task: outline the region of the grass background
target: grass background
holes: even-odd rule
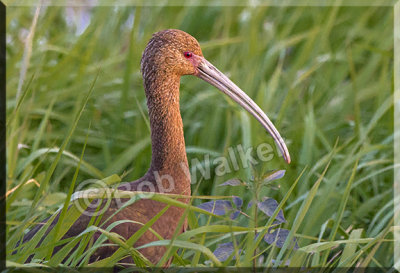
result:
[[[110,7],[41,7],[35,28],[33,26],[35,7],[7,7],[7,184],[8,198],[7,205],[8,261],[18,263],[10,251],[18,238],[36,222],[52,214],[64,202],[72,183],[79,183],[91,178],[102,178],[117,174],[125,181],[135,180],[145,173],[149,165],[151,152],[146,103],[139,66],[141,54],[152,33],[166,28],[178,28],[190,33],[199,40],[206,58],[228,75],[267,113],[286,140],[293,162],[288,166],[280,157],[263,164],[259,170],[284,169],[287,174],[275,183],[280,188],[263,187],[259,196],[270,196],[280,201],[289,192],[286,203],[282,204],[287,221],[283,226],[299,238],[302,256],[261,245],[256,246],[270,255],[258,265],[272,266],[276,257],[297,261],[297,265],[327,266],[339,264],[349,257],[345,266],[393,266],[393,249],[391,229],[393,215],[393,9],[389,7],[208,7],[204,6]],[[196,157],[201,161],[207,153],[213,158],[226,155],[229,147],[238,145],[253,146],[271,140],[256,121],[214,88],[194,77],[186,76],[181,79],[181,108],[189,162]],[[210,180],[197,181],[192,188],[195,195],[236,195],[244,198],[246,206],[252,197],[252,193],[242,187],[216,187],[231,177],[249,182],[253,174],[250,169],[240,169],[222,177],[212,176]],[[213,251],[219,242],[210,228],[204,235],[186,241],[198,243]],[[202,252],[191,250],[178,254],[194,266],[207,264],[207,256]],[[209,226],[221,220],[200,218],[192,227]],[[241,259],[226,264],[248,265],[254,261],[246,255]],[[75,129],[74,122],[90,89],[91,93]],[[74,177],[85,142],[86,146],[78,177]],[[240,219],[238,226],[251,226],[247,218]],[[298,184],[290,190],[291,184],[299,178]],[[326,174],[321,174],[330,160]],[[319,243],[336,242],[330,245]]]

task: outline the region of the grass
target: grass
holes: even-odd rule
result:
[[[278,212],[270,218],[253,210],[235,220],[196,212],[194,207],[187,207],[190,229],[172,240],[153,243],[171,247],[165,259],[174,255],[173,265],[192,265],[277,266],[285,264],[297,267],[308,266],[321,267],[350,266],[389,267],[393,265],[393,237],[391,228],[393,219],[393,14],[390,7],[160,7],[83,7],[74,9],[62,7],[42,7],[34,27],[35,8],[29,7],[8,7],[7,14],[7,227],[8,265],[19,265],[32,253],[35,240],[27,247],[13,255],[12,250],[23,234],[37,222],[51,215],[68,200],[71,192],[88,179],[104,179],[111,182],[132,181],[142,176],[148,168],[151,154],[149,124],[139,65],[141,54],[152,33],[165,28],[178,28],[190,33],[200,41],[205,56],[244,90],[267,113],[288,143],[293,162],[288,165],[279,157],[251,168],[241,168],[222,176],[216,176],[213,165],[210,179],[197,179],[192,186],[193,195],[218,200],[231,195],[240,196],[244,201],[244,208],[253,199],[255,187],[259,198],[268,196],[277,200],[288,221],[280,226],[290,231],[288,238],[298,237],[299,250],[291,250],[288,239],[282,249],[253,238],[258,233],[266,234]],[[181,80],[181,110],[190,165],[204,163],[207,154],[212,159],[229,155],[229,147],[253,147],[271,140],[257,122],[214,88],[188,75]],[[94,265],[113,266],[123,255],[133,255],[138,264],[148,264],[128,242],[102,228],[103,239],[108,238],[121,247],[116,256]],[[220,243],[234,242],[236,256],[221,262],[213,253]],[[285,176],[267,186],[255,186],[265,172],[274,169],[286,169]],[[34,261],[56,266],[67,256],[67,249],[51,259],[47,250],[37,253]],[[81,248],[66,260],[65,265],[85,266],[90,253]],[[69,249],[80,242],[87,242],[95,228],[90,226],[80,237],[67,240]],[[238,177],[252,187],[217,187],[221,183]],[[55,245],[67,226],[60,225],[48,245]],[[79,216],[79,211],[64,214],[67,223]],[[178,205],[173,198],[163,198],[162,203]],[[204,202],[203,198],[194,198],[191,203],[196,206]]]

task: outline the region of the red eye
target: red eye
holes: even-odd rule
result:
[[[187,58],[191,58],[192,57],[192,53],[187,51],[188,52],[184,52],[184,56]]]

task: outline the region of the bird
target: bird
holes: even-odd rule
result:
[[[204,57],[199,43],[193,36],[181,30],[175,29],[168,29],[154,33],[144,50],[140,65],[147,102],[151,133],[151,148],[152,152],[150,167],[143,177],[118,188],[125,191],[128,185],[130,191],[147,191],[162,192],[167,188],[170,194],[177,194],[190,197],[191,193],[191,182],[187,170],[189,169],[185,146],[184,133],[179,101],[180,93],[180,78],[185,75],[193,75],[205,81],[218,89],[228,96],[255,117],[274,139],[286,162],[290,164],[290,157],[288,149],[278,131],[270,120],[260,107],[243,91]],[[110,230],[126,239],[130,238],[142,225],[137,223],[146,223],[165,208],[167,204],[149,199],[140,199],[126,207],[113,216],[112,215],[118,208],[118,203],[113,198],[103,213],[102,219],[112,217],[103,228],[120,220],[133,220],[115,226]],[[160,218],[150,227],[165,239],[171,239],[176,231],[180,233],[185,231],[187,227],[186,221],[182,227],[178,225],[180,219],[184,214],[184,209],[170,206]],[[62,238],[68,238],[77,236],[88,227],[91,219],[90,212],[95,212],[97,207],[90,207],[72,225]],[[139,249],[139,252],[153,264],[157,264],[166,252],[166,246],[152,246]],[[117,250],[118,246],[110,244],[95,250],[90,257],[90,263],[109,257]],[[135,243],[133,247],[138,247],[159,240],[152,232],[146,231]],[[29,241],[38,231],[46,221],[35,227],[23,237],[23,242]],[[47,229],[46,234],[53,228],[57,222],[59,215],[57,215]],[[132,257],[125,257],[121,262],[134,264]],[[93,235],[93,241],[98,239],[101,233],[96,231]],[[54,253],[58,251],[63,246],[59,246],[54,249]],[[188,198],[181,198],[181,202],[188,202]],[[171,259],[163,265],[167,266],[171,263]]]

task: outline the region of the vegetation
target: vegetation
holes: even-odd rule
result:
[[[216,165],[211,165],[211,176],[203,180],[199,170],[191,188],[195,197],[188,208],[189,230],[170,241],[157,242],[171,247],[163,261],[174,255],[173,265],[208,266],[253,266],[374,267],[385,268],[393,265],[393,103],[393,13],[391,7],[233,7],[229,6],[75,7],[41,7],[35,24],[35,7],[8,7],[7,12],[7,258],[8,266],[19,265],[31,254],[40,234],[24,247],[12,252],[25,232],[69,202],[71,194],[92,179],[99,179],[108,185],[137,179],[143,175],[149,166],[151,151],[146,102],[139,68],[141,54],[152,33],[166,28],[178,28],[190,33],[200,41],[205,57],[234,81],[267,113],[287,142],[293,161],[289,166],[279,156],[253,166],[216,175]],[[223,156],[229,158],[229,147],[255,147],[262,143],[274,144],[259,123],[213,87],[190,75],[181,79],[181,107],[189,163],[205,164],[208,156],[213,159]],[[65,250],[52,257],[50,249],[57,243],[71,220],[79,216],[79,210],[64,214],[65,224],[59,226],[31,262],[55,266],[64,261],[65,266],[85,266],[91,252],[85,248],[94,229],[90,226],[80,238],[67,240]],[[235,217],[222,213],[218,216],[196,207],[209,200],[232,200],[231,195],[240,197],[245,209],[252,200],[254,204]],[[113,234],[103,229],[104,237],[121,246],[118,256],[133,255],[140,266],[148,263],[128,244]],[[267,242],[258,237],[276,230],[279,209],[283,210],[285,221],[280,221],[278,227],[289,231],[285,244]],[[269,216],[257,209],[254,200],[263,201],[266,197],[277,200],[280,206]],[[285,170],[284,177],[264,183],[273,170]],[[234,251],[222,260],[219,255],[222,248],[233,242]],[[113,266],[119,259],[110,259],[95,265]],[[81,247],[72,255],[67,256],[68,250],[81,241]],[[164,202],[175,205],[174,199],[155,195]],[[229,179],[238,179],[229,186],[218,186]],[[299,249],[290,247],[294,238]]]

